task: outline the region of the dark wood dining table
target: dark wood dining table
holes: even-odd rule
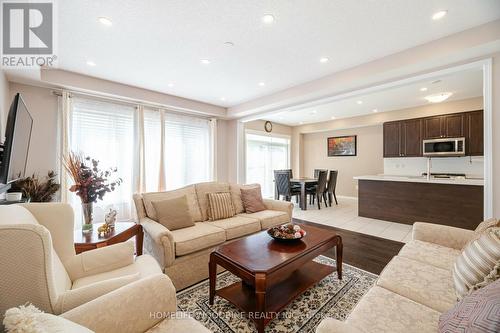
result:
[[[317,184],[318,180],[315,178],[303,177],[299,177],[301,178],[293,178],[289,181],[293,184],[300,184],[300,208],[303,210],[307,210],[307,202],[306,187]]]

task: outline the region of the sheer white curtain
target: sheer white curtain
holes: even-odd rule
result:
[[[131,219],[134,215],[134,208],[132,202],[132,196],[136,182],[134,177],[139,173],[135,159],[136,145],[139,141],[136,137],[137,133],[134,129],[136,125],[135,107],[131,106],[81,98],[72,98],[72,111],[69,138],[71,151],[78,152],[84,155],[99,160],[99,168],[117,167],[118,172],[112,176],[121,177],[124,182],[112,192],[105,195],[103,201],[98,201],[95,205],[94,211],[96,223],[103,221],[103,215],[110,208],[116,209],[118,213],[118,219]],[[79,199],[76,195],[70,195],[70,199],[75,207],[75,212],[80,212]]]
[[[290,139],[288,138],[265,135],[261,135],[253,133],[246,133],[246,183],[259,183],[261,186],[263,197],[273,197],[274,193],[274,170],[281,169],[288,169],[290,164]]]

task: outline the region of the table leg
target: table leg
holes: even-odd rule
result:
[[[143,229],[141,225],[139,225],[138,231],[136,235],[136,252],[137,256],[139,256],[143,254],[143,244],[144,234]]]
[[[338,277],[338,279],[342,280],[342,263],[343,257],[342,259],[343,253],[343,245],[342,240],[340,240],[336,247],[336,265]]]
[[[217,268],[216,270],[217,265],[215,259],[212,255],[210,255],[209,268],[209,304],[212,305],[214,304],[215,290],[216,284]]]
[[[300,201],[300,206],[302,210],[307,210],[306,192],[306,186],[305,182],[301,182],[301,186]]]
[[[255,320],[256,324],[258,333],[264,333],[265,324],[265,320],[267,315],[266,310],[266,275],[258,272],[255,276],[255,291],[256,299]]]

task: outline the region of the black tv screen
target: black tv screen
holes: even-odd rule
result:
[[[19,178],[25,176],[26,167],[32,130],[33,120],[24,102],[19,93],[14,98],[8,114],[5,133],[5,140],[3,146],[3,150],[0,168],[0,183],[7,184],[14,181]]]

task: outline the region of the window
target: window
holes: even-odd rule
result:
[[[115,191],[105,195],[103,201],[99,201],[95,204],[94,213],[94,218],[96,222],[104,221],[103,215],[110,208],[117,209],[120,219],[128,219],[132,217],[134,208],[131,201],[134,181],[134,153],[135,149],[134,130],[135,123],[134,119],[135,107],[74,97],[69,139],[71,150],[98,160],[101,168],[117,167],[118,171],[115,175],[124,181]],[[75,208],[75,213],[80,214],[79,206],[80,202],[76,195],[70,195],[69,197]]]
[[[165,113],[164,125],[165,137],[164,152],[166,189],[175,189],[189,184],[211,180],[211,164],[210,147],[211,141],[210,128],[210,120]]]
[[[290,139],[287,137],[280,137],[246,132],[246,183],[257,183],[261,184],[263,197],[273,197],[274,193],[274,174],[273,170],[282,169],[288,169],[290,164]]]

